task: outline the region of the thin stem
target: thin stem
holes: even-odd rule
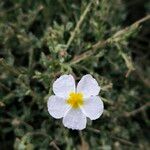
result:
[[[80,18],[75,27],[73,32],[72,32],[70,37],[67,43],[66,50],[68,49],[73,41],[74,37],[75,39],[76,34],[79,30],[82,23],[90,9],[92,4],[92,0],[87,6],[83,13],[80,17]]]
[[[34,51],[35,50],[31,49],[29,51],[29,72],[31,73],[33,63],[33,59]]]

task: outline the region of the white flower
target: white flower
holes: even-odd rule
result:
[[[52,117],[56,118],[57,119],[63,118],[63,123],[65,127],[73,129],[80,130],[84,129],[86,127],[87,117],[91,119],[92,120],[98,119],[101,115],[103,112],[104,108],[103,103],[98,95],[100,91],[100,88],[97,82],[91,75],[88,74],[82,77],[82,78],[77,85],[76,89],[75,82],[75,81],[72,75],[63,75],[61,76],[54,82],[53,87],[53,91],[55,95],[50,96],[48,102],[47,107],[48,105],[48,111]]]

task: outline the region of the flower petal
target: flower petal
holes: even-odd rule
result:
[[[82,92],[84,96],[84,98],[89,98],[90,96],[94,96],[98,95],[100,91],[100,87],[95,79],[89,74],[88,74],[84,76],[83,76],[79,82],[77,86],[77,92]]]
[[[70,92],[75,92],[75,81],[72,75],[63,75],[61,76],[54,82],[53,87],[53,91],[55,94],[55,95],[60,97],[67,98]]]
[[[64,117],[67,112],[68,112],[70,108],[69,104],[68,106],[65,99],[52,95],[54,96],[51,96],[49,97],[47,105],[49,114],[53,117],[57,119]]]
[[[82,113],[81,109],[70,109],[67,113],[63,119],[63,123],[65,127],[69,128],[75,130],[73,129],[78,130],[83,130],[86,126],[86,121],[87,123],[86,116]]]
[[[99,96],[91,96],[90,98],[86,99],[85,98],[84,104],[81,109],[82,109],[83,113],[92,120],[98,119],[102,114],[104,110],[104,107],[103,102],[100,98]]]

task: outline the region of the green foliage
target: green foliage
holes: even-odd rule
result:
[[[49,149],[64,149],[68,150],[75,149],[102,149],[106,150],[115,149],[148,149],[149,145],[149,141],[148,128],[150,124],[147,113],[149,104],[148,100],[149,96],[148,89],[150,85],[148,77],[149,72],[148,63],[148,46],[137,48],[136,56],[133,56],[134,50],[132,43],[136,45],[145,28],[149,28],[147,23],[142,29],[141,24],[150,18],[149,15],[127,27],[125,27],[129,11],[127,6],[131,3],[125,3],[121,0],[95,0],[91,1],[87,0],[39,0],[35,1],[27,0],[6,0],[0,2],[0,84],[0,149],[6,149],[29,150],[38,149],[42,150]],[[93,75],[101,85],[102,89],[100,94],[105,105],[105,111],[101,118],[92,122],[89,121],[86,129],[81,132],[69,130],[63,127],[61,120],[55,120],[47,113],[47,102],[48,98],[52,93],[52,84],[59,75],[72,73],[77,81],[84,75],[88,73]],[[149,13],[149,2],[145,3],[145,12]],[[144,37],[144,43],[148,39]]]

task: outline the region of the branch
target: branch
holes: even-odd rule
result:
[[[115,43],[115,40],[119,37],[121,37],[132,28],[134,27],[135,28],[139,27],[140,24],[150,19],[150,15],[148,15],[143,18],[137,21],[131,25],[119,31],[107,39],[103,41],[99,41],[95,44],[87,51],[83,53],[80,55],[74,57],[71,63],[71,64],[75,64],[89,57],[95,53],[97,49],[102,48],[111,43],[114,41]]]
[[[130,112],[127,112],[123,115],[126,117],[130,117],[136,115],[136,114],[141,112],[142,111],[143,111],[148,107],[150,106],[150,102],[147,103],[139,108],[134,110]]]

